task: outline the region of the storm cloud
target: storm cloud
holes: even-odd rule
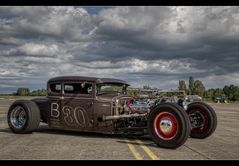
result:
[[[119,78],[128,81],[132,86],[137,87],[148,84],[153,87],[176,90],[179,78],[187,81],[190,75],[203,81],[207,88],[221,87],[227,84],[239,85],[239,7],[204,7],[172,7],[161,7],[95,7],[97,12],[93,12],[85,7],[0,7],[0,93],[13,92],[20,86],[26,86],[32,89],[45,87],[46,82],[49,78],[62,75],[75,75]]]

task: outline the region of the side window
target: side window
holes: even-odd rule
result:
[[[64,92],[67,93],[74,93],[74,89],[75,89],[73,85],[71,85],[65,84],[64,87]]]
[[[59,83],[52,83],[54,84],[50,84],[50,90],[55,93],[60,93],[61,91],[61,84]]]
[[[92,92],[92,84],[90,83],[65,83],[64,86],[64,93],[67,94],[91,94]]]

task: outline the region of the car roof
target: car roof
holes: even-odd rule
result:
[[[69,81],[86,81],[90,82],[103,83],[111,83],[120,84],[124,84],[128,86],[130,86],[127,82],[122,80],[110,78],[102,78],[94,77],[78,76],[58,76],[60,77],[55,77],[48,80],[48,83],[54,82]]]

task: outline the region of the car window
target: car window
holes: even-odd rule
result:
[[[60,93],[61,91],[61,84],[59,83],[52,83],[54,84],[50,84],[50,90],[55,93]]]
[[[97,95],[108,93],[123,93],[121,94],[125,93],[126,89],[124,85],[120,84],[110,83],[104,83],[102,84],[97,84]]]
[[[65,83],[64,86],[64,93],[67,94],[91,94],[92,92],[92,84],[90,83]]]
[[[64,85],[64,90],[67,94],[69,92],[70,93],[74,91],[74,86],[72,85]]]

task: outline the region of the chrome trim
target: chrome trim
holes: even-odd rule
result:
[[[25,124],[27,120],[27,114],[24,108],[20,106],[16,106],[11,112],[10,117],[10,121],[13,127],[18,129],[23,127]]]
[[[161,120],[159,126],[162,132],[166,134],[171,132],[173,128],[173,125],[170,119],[166,118],[165,118]]]

